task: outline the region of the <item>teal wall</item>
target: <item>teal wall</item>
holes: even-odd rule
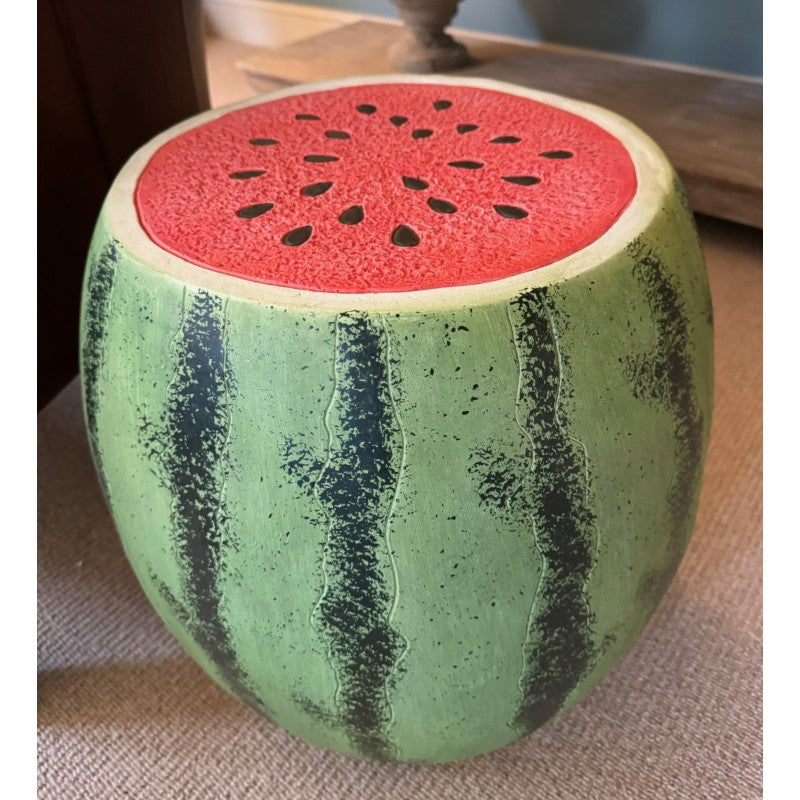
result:
[[[703,67],[760,76],[762,68],[762,0],[463,0],[453,25],[489,33],[544,40]],[[395,6],[388,0],[305,0],[308,4],[377,15],[396,16]]]

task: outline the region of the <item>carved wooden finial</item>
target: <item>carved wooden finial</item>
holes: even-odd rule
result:
[[[455,69],[469,63],[471,59],[466,48],[446,33],[445,29],[455,15],[460,0],[392,0],[398,8],[399,16],[407,28],[401,39],[396,42],[390,50],[390,58],[395,67],[405,72],[426,73]]]

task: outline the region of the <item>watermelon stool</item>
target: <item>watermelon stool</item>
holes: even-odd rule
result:
[[[707,442],[712,400],[712,318],[704,264],[684,194],[662,151],[642,132],[611,112],[571,100],[489,80],[394,76],[296,87],[189,120],[145,145],[120,172],[105,202],[90,250],[83,297],[81,347],[86,421],[97,470],[130,562],[155,609],[192,657],[225,689],[306,741],[356,757],[419,762],[457,760],[504,745],[535,729],[582,698],[629,650],[667,588],[691,535]]]

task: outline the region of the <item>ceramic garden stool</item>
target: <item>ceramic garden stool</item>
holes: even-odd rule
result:
[[[513,742],[581,699],[628,652],[676,572],[693,526],[709,427],[712,391],[712,319],[705,269],[686,198],[664,154],[639,129],[609,111],[567,99],[489,80],[394,76],[296,87],[191,119],[153,140],[131,158],[109,192],[91,247],[83,297],[81,350],[86,416],[96,467],[128,557],[152,605],[192,657],[225,689],[304,740],[357,757],[422,762],[462,759]]]

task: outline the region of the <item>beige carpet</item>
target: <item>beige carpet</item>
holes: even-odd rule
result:
[[[280,798],[330,800],[337,798],[467,800],[474,798],[581,798],[655,800],[712,798],[744,800],[761,796],[761,259],[759,233],[704,219],[701,228],[712,283],[717,331],[717,389],[711,446],[695,537],[675,582],[638,644],[615,671],[582,703],[532,736],[498,752],[456,764],[427,767],[362,763],[308,746],[225,695],[190,661],[151,611],[126,562],[101,498],[88,455],[76,383],[71,384],[39,416],[40,535],[39,541],[39,797],[47,800],[145,798]]]

